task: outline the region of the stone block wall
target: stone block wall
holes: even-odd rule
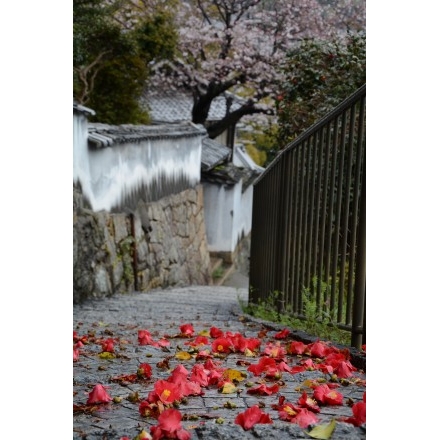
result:
[[[88,298],[100,298],[119,293],[150,290],[154,288],[165,288],[171,286],[202,285],[212,284],[210,269],[210,261],[205,228],[203,201],[203,189],[201,185],[147,204],[140,200],[135,210],[130,212],[112,213],[105,211],[94,212],[84,207],[80,188],[74,185],[73,222],[73,301],[78,304]]]

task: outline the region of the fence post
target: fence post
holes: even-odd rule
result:
[[[357,249],[355,271],[356,269],[354,293],[353,311],[352,328],[351,345],[356,348],[360,349],[365,335],[363,335],[365,326],[365,317],[366,281],[366,171],[365,154],[364,157],[364,169],[362,181],[362,189],[360,205],[359,232],[359,237]]]

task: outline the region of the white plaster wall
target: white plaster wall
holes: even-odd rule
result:
[[[97,149],[89,149],[87,143],[87,122],[78,118],[74,125],[74,181],[80,181],[83,192],[94,211],[105,210],[109,211],[114,207],[119,206],[123,200],[143,187],[150,187],[154,184],[160,189],[162,180],[171,184],[176,182],[185,181],[192,188],[200,182],[200,167],[201,161],[202,135],[189,137],[187,136],[147,140],[137,143],[114,144],[110,147]]]
[[[145,140],[139,143],[129,143],[96,150],[89,150],[90,182],[91,193],[87,195],[94,210],[108,210],[120,204],[124,198],[144,186],[150,187],[154,184],[160,186],[163,177],[167,183],[177,182],[183,179],[187,180],[190,186],[194,186],[200,182],[201,144],[201,136],[166,139]]]
[[[88,135],[88,121],[86,116],[81,113],[74,112],[73,115],[73,179],[74,183],[80,182],[84,185],[86,185],[88,181],[88,177],[90,173],[89,166],[87,141]]]
[[[243,236],[247,236],[251,232],[252,226],[252,216],[253,194],[253,186],[251,185],[241,194],[240,203],[239,215],[237,219],[237,225],[235,229],[235,247]]]
[[[208,244],[208,250],[211,252],[234,252],[237,245],[243,236],[247,236],[251,232],[252,222],[252,212],[253,190],[252,186],[248,187],[244,193],[242,193],[242,181],[241,181],[233,187],[209,183],[204,183],[204,193],[205,221]]]
[[[237,244],[237,240],[240,235],[241,228],[242,224],[242,179],[235,186],[234,190],[233,201],[233,213],[232,217],[233,221],[233,228],[232,226],[230,241],[231,241],[230,250],[231,252],[234,251]]]
[[[208,250],[211,252],[228,252],[232,251],[232,244],[233,218],[232,214],[234,207],[234,200],[235,192],[234,187],[230,187],[223,185],[204,183],[203,187],[204,197],[205,225],[208,244]]]

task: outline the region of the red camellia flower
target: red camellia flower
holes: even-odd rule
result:
[[[360,426],[365,423],[366,423],[366,403],[364,402],[360,402],[353,404],[352,408],[353,416],[353,417],[345,421],[347,421],[352,424],[356,426]]]
[[[248,350],[254,352],[258,349],[261,344],[260,339],[254,338],[246,338],[239,333],[234,333],[228,332],[223,336],[230,340],[233,345],[234,351],[244,353]]]
[[[182,364],[178,364],[171,373],[170,377],[169,377],[168,381],[176,383],[179,381],[184,380],[188,377],[189,372]]]
[[[353,376],[352,371],[354,371],[357,369],[348,361],[342,361],[335,367],[334,372],[339,378],[347,378]]]
[[[150,379],[152,375],[152,369],[150,365],[146,363],[143,363],[139,365],[137,372],[137,376],[141,378],[148,379]]]
[[[195,359],[198,360],[202,360],[211,359],[212,357],[212,356],[208,350],[202,350],[198,352]]]
[[[269,388],[266,384],[262,384],[255,387],[248,389],[247,393],[251,394],[266,395],[271,395],[278,392],[279,390],[279,386],[280,385],[276,384]]]
[[[229,338],[221,337],[216,339],[212,342],[212,350],[217,353],[220,353],[229,354],[234,348],[232,341]]]
[[[144,399],[146,400],[141,401],[139,405],[139,412],[141,416],[146,417],[153,417],[157,418],[159,414],[159,409],[157,404],[149,402],[148,399]]]
[[[280,341],[275,344],[268,342],[265,347],[264,352],[264,354],[276,359],[280,359],[284,357],[286,355],[286,351],[285,348],[280,345]]]
[[[87,405],[92,404],[102,403],[106,403],[112,401],[112,397],[108,394],[106,390],[109,387],[98,384],[97,384],[89,394],[88,400],[86,401]]]
[[[366,394],[365,392],[363,396],[363,400],[364,401],[353,404],[352,409],[353,416],[348,418],[342,418],[339,420],[349,423],[353,424],[355,426],[361,426],[361,425],[366,423]]]
[[[318,386],[314,390],[313,397],[319,402],[323,404],[332,405],[343,405],[343,395],[335,390],[329,388],[327,384],[323,384]]]
[[[203,387],[207,387],[209,383],[209,370],[205,369],[203,365],[198,363],[193,366],[191,373],[190,380],[197,383],[201,386]]]
[[[204,364],[203,363],[205,369],[209,371],[209,385],[217,385],[219,381],[222,377],[225,370],[224,368],[221,368],[219,363],[216,363],[209,359],[207,360],[206,360]]]
[[[102,351],[103,352],[108,352],[113,353],[114,351],[114,340],[110,338],[110,339],[103,340],[101,343]]]
[[[248,367],[247,370],[251,372],[256,376],[260,376],[263,372],[267,372],[268,370],[275,369],[277,370],[276,362],[274,358],[267,357],[263,357],[259,360],[258,364],[253,364]]]
[[[310,355],[313,357],[318,358],[323,358],[333,350],[326,344],[320,341],[315,342],[308,345],[308,350],[310,351]]]
[[[194,333],[195,331],[192,324],[188,323],[180,326],[180,330],[181,334],[182,335],[186,337],[191,337]]]
[[[182,427],[181,422],[182,416],[180,412],[175,409],[171,408],[162,412],[158,419],[158,425],[150,428],[150,430],[153,436],[153,440],[168,439],[188,440],[191,438],[191,434]]]
[[[225,335],[228,339],[230,339],[233,345],[235,351],[244,353],[246,351],[248,343],[247,339],[242,335],[238,333],[233,334],[229,332]],[[257,340],[258,344],[261,343],[259,342],[261,341]]]
[[[298,354],[300,355],[304,353],[306,349],[307,346],[302,342],[300,341],[292,341],[288,347],[287,348],[287,352],[290,354]]]
[[[152,339],[151,334],[149,331],[145,330],[139,330],[138,333],[138,341],[139,345],[151,345],[157,347],[160,345]]]
[[[306,370],[311,371],[318,369],[321,364],[317,365],[314,363],[312,359],[307,359],[303,361],[300,363],[304,366]]]
[[[164,380],[158,380],[154,385],[154,389],[152,397],[156,395],[159,400],[163,403],[168,405],[172,404],[176,401],[181,400],[182,396],[179,389],[179,386],[171,382]],[[152,400],[149,397],[148,399],[151,403]]]
[[[325,363],[333,367],[335,374],[340,378],[344,378],[351,377],[353,371],[356,371],[356,368],[350,363],[349,358],[350,354],[341,351],[337,351],[339,352],[334,352],[329,354],[326,358]]]
[[[273,422],[268,414],[262,412],[258,405],[254,405],[242,413],[239,413],[236,417],[234,423],[239,425],[246,430],[250,429],[256,424],[272,424]]]
[[[79,350],[74,348],[73,351],[73,360],[74,362],[78,361],[79,357]]]
[[[298,399],[298,404],[302,407],[312,411],[316,413],[320,413],[320,408],[317,404],[316,400],[315,400],[311,397],[308,396],[306,392],[303,392],[302,396]]]
[[[318,419],[316,415],[305,408],[298,407],[290,403],[284,403],[279,409],[279,415],[280,419],[289,422],[298,424],[301,428],[305,428],[312,424],[317,423]]]
[[[223,332],[222,330],[214,326],[210,328],[210,337],[213,338],[218,338],[223,337]]]
[[[77,343],[80,342],[83,344],[87,344],[88,342],[88,335],[79,336],[77,332],[75,331],[73,331],[73,342]]]
[[[278,364],[278,369],[281,371],[289,372],[290,373],[292,372],[292,368],[288,366],[288,364],[286,362],[282,361]]]
[[[175,367],[167,381],[177,386],[178,390],[178,394],[180,394],[180,398],[191,395],[199,395],[203,394],[200,384],[192,381],[188,379],[189,372],[181,363]]]
[[[209,343],[209,341],[207,337],[205,336],[197,336],[194,340],[185,342],[184,345],[193,346],[191,347],[196,347],[206,345],[210,344]]]
[[[246,348],[254,352],[260,347],[261,343],[261,342],[259,339],[255,338],[246,338],[245,340],[246,344]]]
[[[286,329],[283,330],[275,334],[274,337],[276,339],[285,339],[289,336],[290,332],[290,330]]]

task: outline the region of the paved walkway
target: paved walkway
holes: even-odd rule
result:
[[[184,344],[195,338],[168,338],[171,344],[167,349],[138,343],[138,330],[149,330],[154,341],[179,334],[181,325],[189,323],[193,325],[195,337],[199,332],[215,327],[225,332],[240,333],[247,338],[261,338],[261,352],[269,341],[275,343],[276,326],[264,335],[259,332],[265,328],[260,321],[244,319],[238,302],[247,300],[247,289],[232,287],[196,286],[120,295],[101,300],[95,300],[73,307],[73,329],[79,337],[88,335],[88,343],[79,349],[79,359],[73,363],[73,401],[74,405],[73,428],[73,438],[92,440],[114,439],[119,440],[124,436],[132,440],[143,430],[150,432],[150,427],[157,425],[157,419],[142,417],[139,412],[139,402],[147,397],[158,379],[167,379],[174,368],[181,363],[189,372],[197,361],[193,358],[186,360],[176,359],[175,353],[188,350],[189,346]],[[247,375],[246,379],[237,385],[241,392],[230,394],[220,393],[214,384],[203,389],[204,394],[187,398],[178,408],[183,415],[182,425],[190,433],[193,440],[204,439],[278,439],[312,438],[296,424],[279,420],[278,411],[271,406],[277,404],[280,395],[285,396],[287,401],[295,404],[301,395],[298,389],[306,379],[329,378],[319,371],[309,371],[293,374],[283,372],[278,393],[274,395],[254,395],[247,392],[249,388],[258,385],[262,378],[255,376],[247,370],[249,364],[257,364],[261,357],[247,357],[240,353],[232,353],[221,359],[212,359],[222,362],[222,367],[239,370]],[[318,425],[338,418],[352,416],[351,407],[347,405],[348,398],[353,402],[361,401],[365,388],[364,384],[349,383],[336,389],[344,395],[344,404],[340,406],[323,406],[318,416]],[[257,424],[247,432],[234,422],[236,416],[256,404],[272,418],[274,424]],[[108,394],[113,398],[120,398],[120,403],[112,402],[100,405],[92,411],[88,411],[85,405],[90,392],[96,384],[106,385]],[[365,425],[360,427],[338,421],[331,439],[366,439]],[[152,378],[144,383],[119,382],[111,380],[118,376],[136,373],[140,363],[148,363],[152,368]],[[114,340],[115,359],[103,359],[100,355],[102,348],[100,341],[110,338]],[[287,355],[288,366],[298,364],[300,357]],[[364,381],[366,375],[360,370],[354,374]],[[290,343],[291,339],[281,340],[282,345]],[[266,385],[271,386],[276,382],[267,380]],[[208,336],[210,344],[214,340]]]

